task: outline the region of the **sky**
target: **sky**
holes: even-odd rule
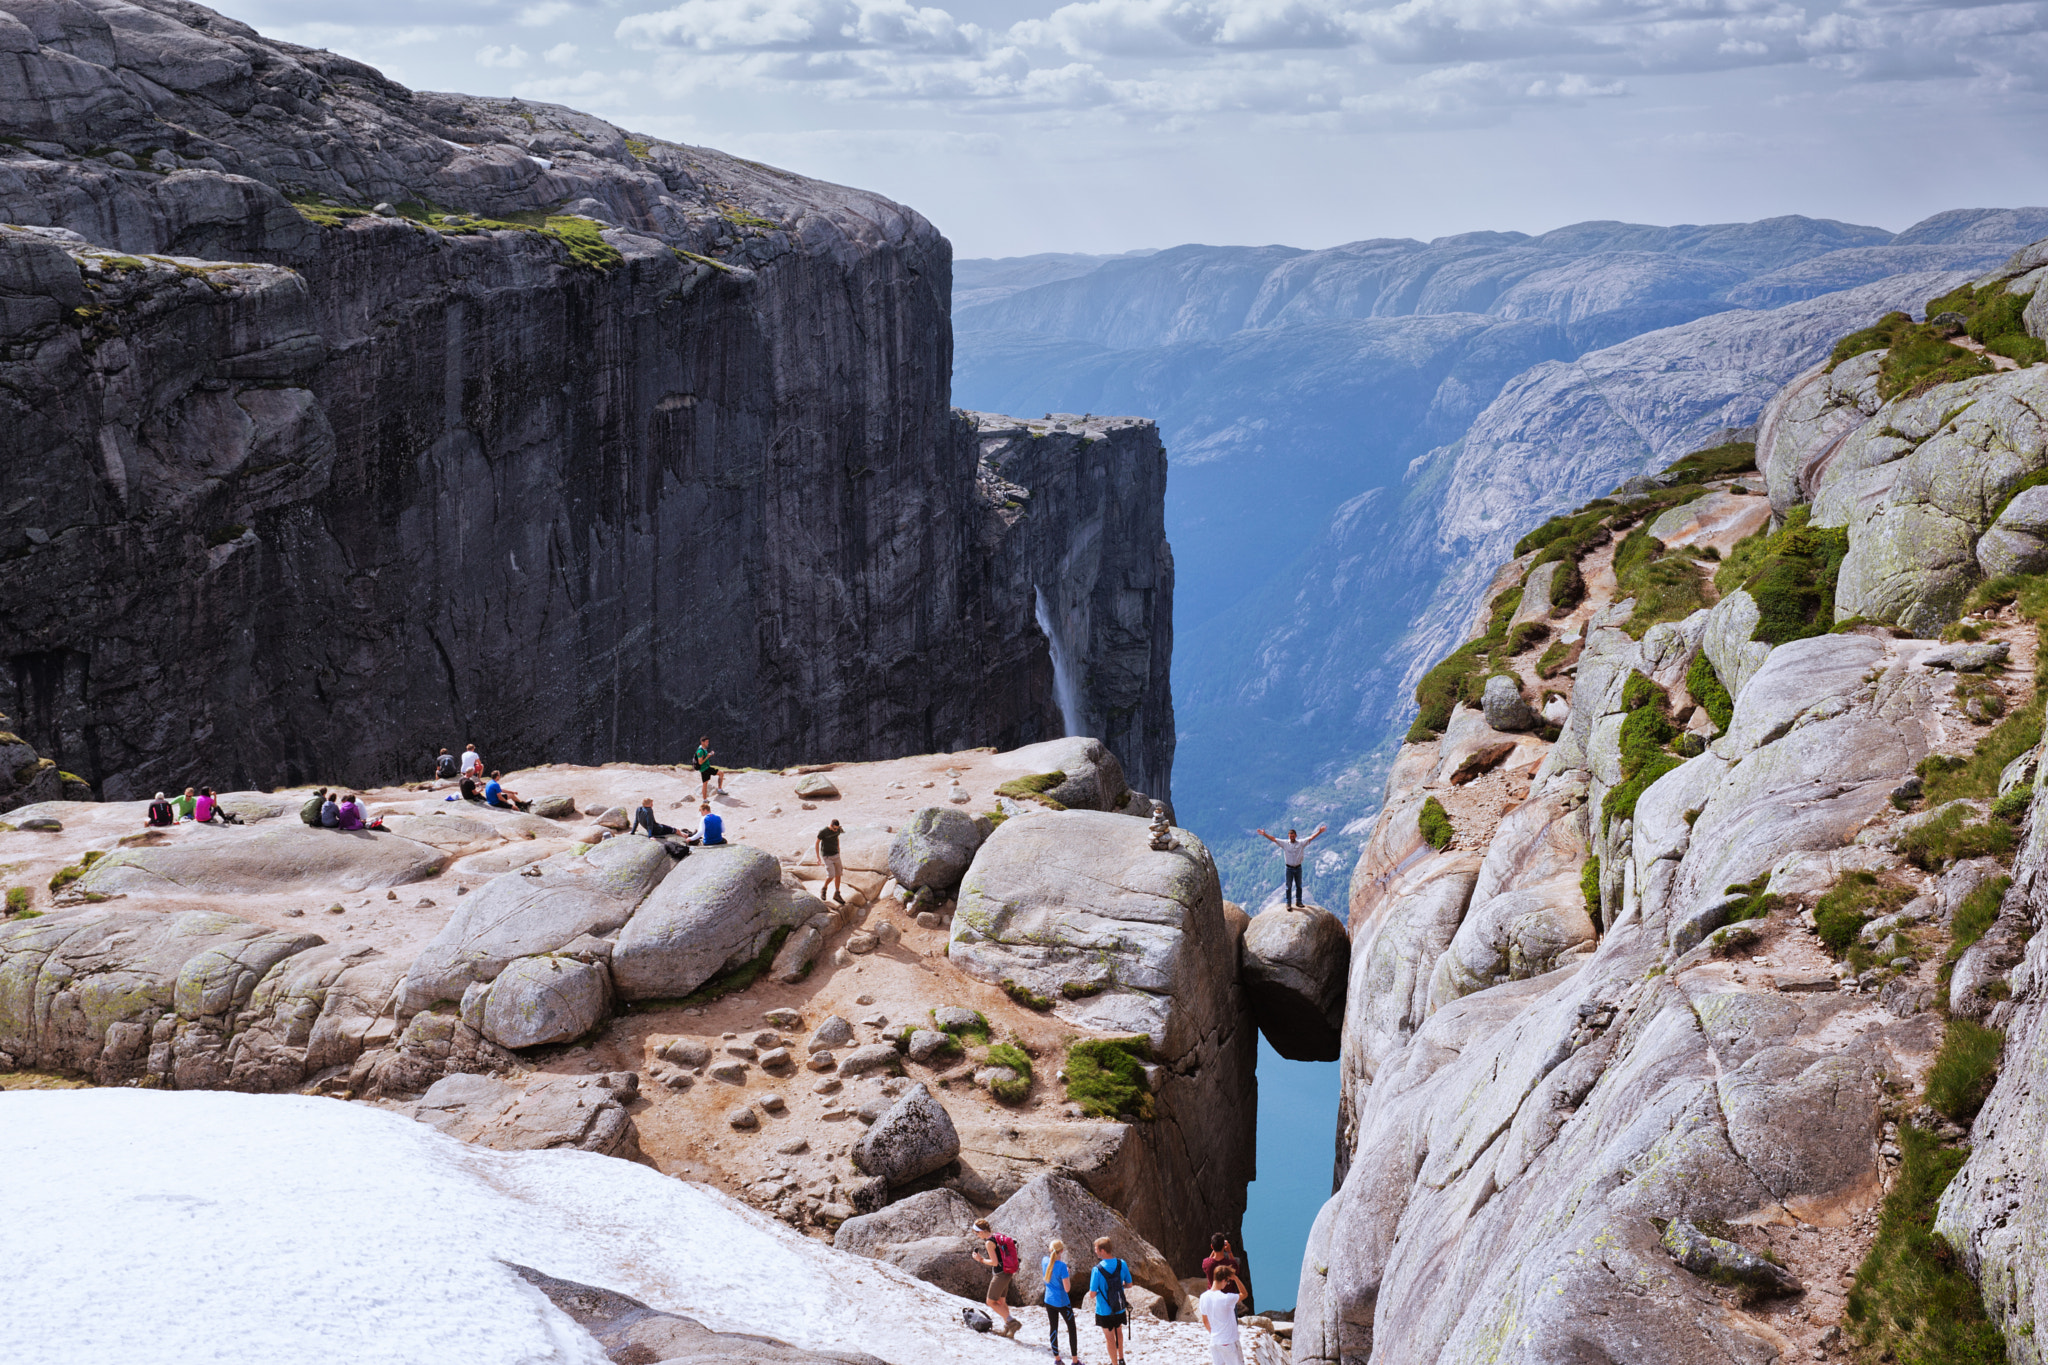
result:
[[[656,137],[703,145],[886,194],[925,213],[966,256],[1122,251],[1192,242],[1320,247],[1371,237],[1429,237],[1485,229],[1539,232],[1574,221],[1727,222],[1798,212],[1897,229],[1944,208],[2048,203],[2048,2],[1964,4],[1877,0],[1799,5],[1763,0],[978,0],[596,0],[362,0],[329,8],[292,0],[230,0],[218,7],[272,36],[346,53],[413,87],[564,103]]]

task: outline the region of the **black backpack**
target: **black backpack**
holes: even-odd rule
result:
[[[1128,1312],[1123,1281],[1124,1263],[1121,1259],[1110,1259],[1098,1263],[1098,1268],[1102,1271],[1104,1282],[1103,1298],[1107,1313],[1118,1314]]]
[[[457,776],[458,764],[454,756],[444,753],[438,759],[436,765],[436,772],[438,777],[444,779],[451,779]]]

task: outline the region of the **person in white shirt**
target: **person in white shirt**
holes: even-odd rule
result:
[[[1257,830],[1258,834],[1272,842],[1280,849],[1286,864],[1286,888],[1287,904],[1297,907],[1303,905],[1303,879],[1302,864],[1308,845],[1327,831],[1326,823],[1306,839],[1297,839],[1297,831],[1291,828],[1285,841],[1277,839],[1262,828]]]
[[[1197,1305],[1201,1323],[1210,1335],[1210,1354],[1212,1365],[1243,1365],[1239,1342],[1239,1329],[1235,1311],[1244,1291],[1233,1266],[1218,1263],[1212,1270],[1209,1289],[1201,1295]]]
[[[461,762],[460,774],[480,779],[483,773],[483,762],[473,743],[466,746]]]

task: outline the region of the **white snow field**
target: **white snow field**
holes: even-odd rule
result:
[[[612,1289],[719,1330],[766,1333],[805,1347],[862,1351],[900,1365],[1022,1365],[1047,1359],[1043,1310],[1029,1309],[1016,1342],[972,1333],[960,1324],[964,1301],[879,1263],[832,1251],[714,1191],[623,1160],[574,1151],[501,1152],[465,1145],[399,1115],[327,1098],[87,1089],[0,1092],[0,1240],[13,1289],[0,1300],[0,1360],[18,1365],[602,1365],[606,1357],[588,1334],[502,1263],[511,1260],[557,1277]],[[1208,1357],[1199,1326],[1145,1321],[1136,1330],[1131,1365],[1197,1365]],[[1084,1359],[1102,1360],[1100,1334],[1084,1326]]]

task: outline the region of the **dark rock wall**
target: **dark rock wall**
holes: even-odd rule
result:
[[[495,767],[550,761],[677,761],[703,732],[732,764],[863,758],[1057,737],[1062,727],[1027,572],[1060,560],[1089,508],[1004,526],[979,486],[974,430],[948,410],[950,246],[920,215],[885,200],[621,131],[557,107],[409,93],[352,62],[267,40],[200,7],[159,0],[149,6],[42,4],[0,33],[0,110],[29,140],[0,154],[0,223],[0,279],[0,699],[30,742],[113,798],[196,781],[238,786],[422,774],[434,749],[475,740]],[[1132,507],[1134,571],[1094,559],[1088,573],[1148,584],[1151,711],[1124,699],[1133,643],[1122,639],[1100,713],[1153,716],[1165,700],[1172,578],[1159,518],[1163,465]],[[466,230],[449,210],[604,232],[595,266],[537,230]],[[1122,756],[1165,788],[1171,710],[1129,733],[1167,747]],[[1112,497],[1115,481],[1041,468],[1039,482]],[[411,217],[361,213],[383,200]]]

